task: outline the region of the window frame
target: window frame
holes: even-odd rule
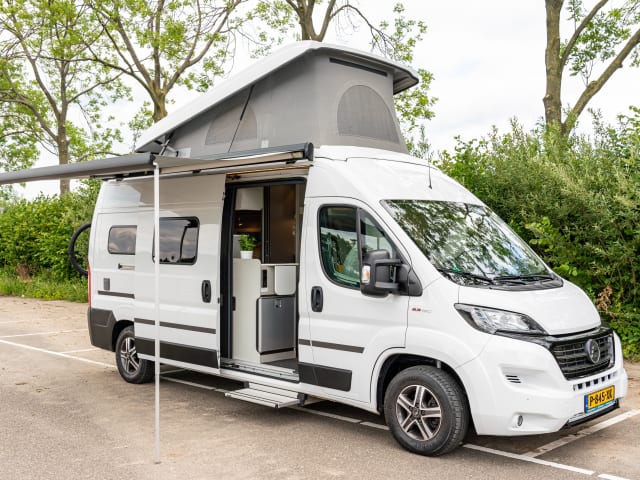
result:
[[[111,255],[123,255],[134,256],[136,252],[137,238],[137,225],[112,225],[109,229],[107,240],[107,252]],[[135,240],[134,245],[133,252],[129,253],[126,253],[118,251],[115,252],[111,250],[110,245],[111,232],[117,228],[123,229],[128,228],[133,228],[135,231]]]
[[[363,217],[368,217],[373,225],[381,232],[383,232],[392,249],[399,259],[403,259],[403,256],[386,229],[382,228],[380,224],[373,215],[363,208],[358,206],[347,204],[326,204],[319,206],[317,212],[317,227],[318,253],[322,270],[326,278],[335,285],[353,290],[361,291],[361,276],[363,261],[362,254],[363,238],[363,234],[360,229],[361,221]],[[335,280],[327,271],[322,255],[321,211],[329,208],[347,208],[356,210],[356,240],[358,256],[358,285],[356,286],[346,284]]]
[[[186,262],[185,261],[171,262],[160,261],[160,265],[190,266],[197,264],[199,249],[199,234],[200,222],[198,217],[192,216],[179,216],[177,217],[160,217],[160,228],[162,228],[162,222],[165,221],[181,220],[194,221],[196,225],[197,233],[196,231],[195,254],[192,261]],[[154,231],[152,239],[152,247],[151,252],[152,262],[155,263],[155,238],[156,232],[154,227]],[[181,243],[181,251],[182,249],[184,237]]]

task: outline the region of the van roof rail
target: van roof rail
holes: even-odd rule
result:
[[[78,163],[35,168],[18,171],[0,173],[0,185],[43,180],[94,178],[107,179],[149,175],[153,174],[155,162],[159,166],[161,174],[220,169],[225,169],[271,163],[283,163],[290,164],[302,160],[313,161],[314,146],[311,142],[298,144],[211,155],[198,158],[190,158],[142,153],[132,154]]]

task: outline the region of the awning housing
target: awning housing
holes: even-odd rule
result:
[[[313,161],[313,144],[309,143],[302,144],[214,155],[210,155],[205,158],[187,158],[157,155],[150,153],[133,154],[73,164],[34,168],[20,171],[0,173],[0,185],[46,180],[96,178],[106,179],[153,175],[155,162],[158,166],[161,174],[224,169],[253,165],[294,162],[305,159]]]

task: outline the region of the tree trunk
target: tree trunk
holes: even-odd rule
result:
[[[67,137],[66,126],[64,122],[60,122],[58,128],[57,141],[58,153],[58,157],[59,165],[64,165],[68,164],[69,160],[69,144]],[[70,191],[70,179],[60,179],[59,182],[60,196],[64,195]]]
[[[562,114],[561,91],[563,67],[561,60],[560,47],[560,17],[563,4],[563,0],[545,0],[546,12],[546,32],[547,34],[545,56],[546,76],[546,91],[543,100],[545,111],[545,120],[547,125],[555,125],[563,129]]]
[[[154,107],[153,116],[153,122],[156,123],[162,119],[167,116],[166,101],[166,93],[161,91],[155,91],[153,97],[153,103]]]

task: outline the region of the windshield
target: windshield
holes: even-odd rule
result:
[[[436,268],[447,277],[458,283],[468,285],[506,284],[515,285],[545,282],[558,279],[525,242],[521,239],[495,214],[485,206],[443,201],[411,200],[386,200],[383,204],[399,224]]]

